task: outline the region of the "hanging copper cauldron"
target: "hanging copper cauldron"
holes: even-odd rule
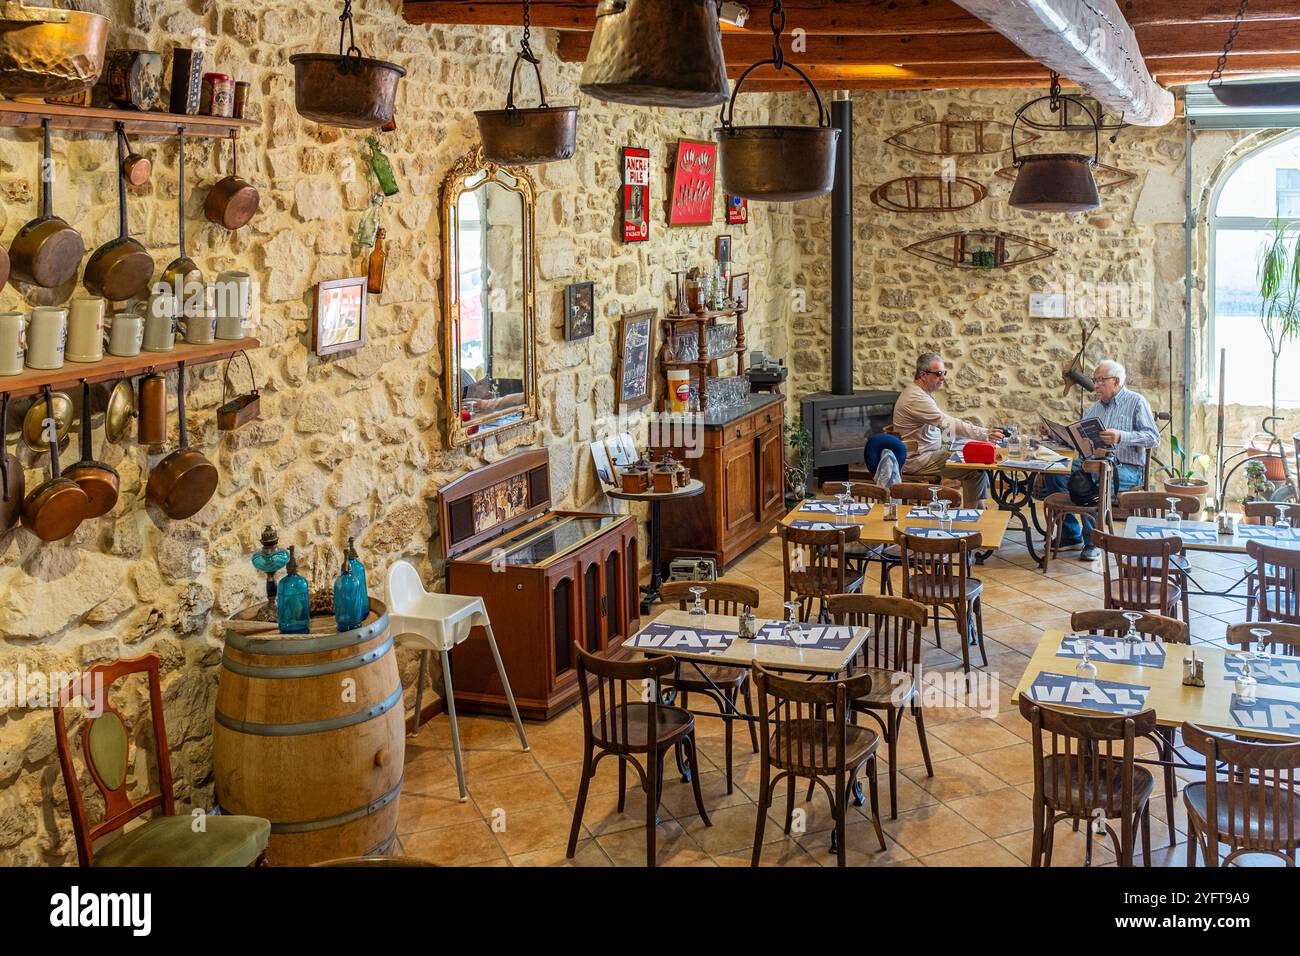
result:
[[[397,85],[406,72],[402,67],[387,61],[365,58],[355,43],[350,0],[345,0],[338,54],[297,54],[289,58],[295,69],[295,100],[298,114],[323,125],[359,129],[383,127],[393,120]],[[344,50],[344,37],[350,35],[350,45]]]
[[[719,146],[719,163],[723,185],[728,193],[751,201],[792,202],[826,195],[833,190],[836,165],[836,150],[841,130],[830,126],[829,116],[813,83],[804,72],[792,64],[780,64],[775,60],[765,60],[751,66],[738,80],[731,100],[729,113],[724,110],[721,127],[714,130]],[[738,127],[733,125],[735,98],[748,75],[756,69],[768,64],[791,67],[808,84],[817,102],[818,126],[756,126]]]
[[[72,95],[89,89],[97,82],[104,66],[109,19],[101,15],[89,12],[29,7],[20,0],[3,0],[0,4],[0,92],[10,98],[21,96],[51,97]]]
[[[524,29],[520,51],[513,65],[505,110],[476,111],[485,158],[492,162],[507,166],[540,164],[571,159],[575,153],[577,107],[552,107],[548,105],[538,60],[530,47],[530,5],[524,0]],[[514,104],[515,83],[521,61],[531,63],[535,70],[541,103],[540,107],[521,109]]]
[[[1036,212],[1083,212],[1099,208],[1102,202],[1093,171],[1099,159],[1100,143],[1100,128],[1096,115],[1079,98],[1056,94],[1055,84],[1051,95],[1033,100],[1020,108],[1012,125],[1011,141],[1013,165],[1019,170],[1009,201],[1011,207]],[[1026,110],[1045,100],[1052,101],[1054,110],[1062,102],[1070,102],[1085,112],[1092,121],[1095,140],[1094,156],[1060,153],[1021,156],[1016,153],[1015,129]]]
[[[642,106],[701,108],[726,103],[729,87],[722,47],[718,0],[599,0],[594,31],[579,89],[598,100]]]

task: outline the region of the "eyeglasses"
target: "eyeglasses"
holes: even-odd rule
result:
[[[928,371],[924,374],[932,375],[942,379],[946,378],[948,371]]]
[[[1091,379],[1092,383],[1095,386],[1108,381],[1118,381],[1118,378],[1114,376],[1108,376],[1099,378],[1095,377]]]

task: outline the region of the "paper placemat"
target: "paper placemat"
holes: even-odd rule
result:
[[[1163,525],[1141,525],[1136,528],[1135,537],[1145,539],[1157,539],[1169,537],[1180,537],[1184,542],[1213,544],[1217,542],[1218,536],[1216,531],[1208,529],[1191,529],[1183,527],[1176,528],[1165,524]]]
[[[807,519],[795,519],[789,522],[789,526],[797,529],[825,531],[845,530],[844,528],[838,527],[832,522]]]
[[[1089,658],[1095,662],[1163,669],[1167,657],[1166,648],[1163,642],[1152,640],[1143,640],[1132,644],[1122,637],[1115,637],[1091,635],[1066,635],[1058,648],[1057,658],[1083,659],[1085,642],[1091,640],[1092,646]]]
[[[1047,704],[1054,704],[1109,713],[1135,713],[1144,709],[1150,687],[1100,679],[1086,680],[1075,675],[1040,672],[1033,680],[1028,692],[1030,699]]]
[[[972,536],[979,533],[978,531],[958,529],[948,530],[917,526],[909,526],[904,529],[905,534],[916,537],[938,539],[952,539]]]
[[[1012,459],[1008,459],[1001,463],[1002,468],[1013,470],[1030,471],[1038,471],[1050,469],[1057,466],[1059,462],[1049,462],[1037,460]]]
[[[1300,704],[1295,701],[1274,699],[1259,697],[1251,704],[1245,704],[1234,692],[1229,709],[1233,722],[1239,727],[1245,729],[1295,734],[1300,735]]]
[[[651,649],[669,652],[676,650],[709,653],[719,653],[726,650],[737,637],[737,632],[708,629],[697,629],[686,626],[652,623],[633,638],[626,642],[626,646],[639,649]]]
[[[1251,673],[1260,686],[1300,687],[1300,658],[1288,657],[1270,654],[1267,661],[1250,660]],[[1229,653],[1224,655],[1225,680],[1234,681],[1244,672],[1246,662],[1239,654]]]
[[[950,509],[949,515],[955,523],[978,523],[983,513],[976,509]],[[938,520],[940,516],[938,512],[928,507],[914,507],[908,511],[908,518],[920,520]]]
[[[826,650],[841,651],[848,647],[853,639],[855,630],[852,626],[803,623],[798,625],[796,634],[792,637],[789,631],[789,626],[781,622],[769,622],[761,627],[751,642],[758,644],[784,646],[795,646],[805,650]]]
[[[1237,537],[1247,540],[1259,540],[1268,542],[1285,543],[1300,542],[1300,536],[1295,528],[1287,528],[1279,529],[1273,526],[1237,524]]]
[[[818,499],[805,500],[799,509],[802,513],[832,514],[842,513],[838,502]],[[870,502],[853,502],[848,507],[851,515],[863,516],[869,514],[872,506]]]

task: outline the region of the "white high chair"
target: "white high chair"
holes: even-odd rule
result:
[[[475,625],[483,627],[500,676],[523,750],[530,750],[523,726],[483,601],[480,597],[427,592],[415,566],[406,561],[397,561],[389,571],[387,585],[390,626],[396,642],[418,648],[421,652],[412,737],[418,735],[429,651],[440,653],[446,701],[452,736],[460,800],[468,800],[448,653],[455,645],[466,641]]]

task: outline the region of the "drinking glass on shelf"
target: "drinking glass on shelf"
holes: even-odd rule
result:
[[[694,603],[690,609],[689,614],[695,616],[704,616],[707,612],[702,602],[702,598],[708,589],[701,586],[693,586],[688,589],[690,593],[694,596]]]
[[[1125,643],[1131,644],[1140,643],[1142,638],[1136,627],[1137,622],[1143,617],[1142,612],[1132,611],[1125,611],[1122,615],[1128,623],[1128,629],[1124,636]]]
[[[1096,664],[1092,661],[1090,656],[1095,643],[1089,638],[1084,638],[1083,643],[1083,655],[1075,669],[1075,674],[1083,680],[1096,681],[1098,674]]]
[[[1179,528],[1181,523],[1181,515],[1177,506],[1180,499],[1176,497],[1170,497],[1165,500],[1169,503],[1169,509],[1165,516],[1166,523],[1170,528],[1176,532]]]
[[[1285,504],[1275,505],[1278,515],[1273,527],[1280,529],[1290,529],[1292,526],[1288,516],[1289,512],[1289,505]]]

